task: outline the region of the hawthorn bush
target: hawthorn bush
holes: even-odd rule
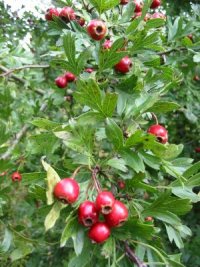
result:
[[[141,6],[135,1],[103,0],[91,0],[87,1],[60,1],[60,6],[48,9],[44,15],[48,23],[25,14],[23,23],[31,25],[24,32],[19,25],[23,22],[9,11],[4,14],[4,23],[16,25],[7,32],[2,28],[0,67],[1,73],[0,95],[1,99],[0,157],[1,185],[0,198],[1,234],[0,255],[2,266],[121,266],[153,267],[158,266],[183,266],[181,258],[185,240],[191,238],[192,233],[189,227],[183,222],[182,217],[192,209],[192,203],[199,203],[200,163],[190,158],[192,140],[197,147],[199,130],[197,126],[199,111],[199,44],[199,6],[194,4],[192,13],[174,18],[170,17],[159,1],[146,0]],[[27,34],[27,30],[32,35],[29,49],[22,47],[21,41]],[[194,263],[183,257],[185,262],[198,266],[198,258]],[[14,29],[19,29],[17,38]],[[183,150],[185,142],[188,149]],[[16,40],[16,46],[11,42]]]

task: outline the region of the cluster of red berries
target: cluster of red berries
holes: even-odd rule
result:
[[[135,5],[134,16],[131,18],[134,19],[140,17],[142,14],[143,5],[143,1],[139,0],[133,0],[133,1]],[[160,18],[162,19],[166,19],[166,17],[163,13],[157,12],[156,12],[153,14],[147,13],[144,19],[146,21],[150,19]],[[161,4],[161,0],[153,0],[153,1],[150,7],[151,9],[155,9],[159,7]],[[131,1],[127,0],[121,0],[120,4],[123,5],[125,5],[129,3]]]
[[[63,88],[67,87],[68,83],[73,82],[76,80],[76,76],[72,73],[71,72],[67,72],[63,75],[59,76],[55,79],[55,83],[59,88]]]
[[[143,1],[141,0],[133,0],[133,1],[135,5],[135,12],[141,12],[143,7]],[[161,5],[161,0],[153,0],[152,4],[151,4],[150,8],[155,9]],[[121,0],[120,3],[121,5],[125,5],[129,3],[131,1],[127,0]]]
[[[76,21],[80,26],[84,26],[85,22],[85,19],[80,17],[76,15],[74,10],[70,7],[66,6],[67,7],[63,7],[61,10],[54,8],[53,7],[48,9],[45,15],[45,19],[50,21],[53,20],[53,16],[58,17],[59,17],[64,21],[67,23],[71,21]]]
[[[78,211],[78,219],[79,223],[86,227],[90,227],[88,234],[89,238],[96,243],[101,243],[107,240],[111,233],[111,228],[121,226],[128,218],[128,210],[126,206],[120,201],[115,199],[112,193],[108,191],[103,191],[98,193],[97,197],[95,202],[87,200],[80,204]],[[59,182],[55,185],[54,192],[54,196],[59,200],[65,203],[71,204],[77,201],[80,191],[78,183],[72,178],[64,178]],[[99,218],[100,214],[104,217],[104,221],[100,221]]]

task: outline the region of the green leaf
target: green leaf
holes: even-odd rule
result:
[[[89,1],[97,10],[100,14],[101,14],[106,11],[113,8],[114,7],[119,4],[120,1],[118,0],[89,0]]]
[[[113,253],[113,249],[115,245],[115,241],[114,238],[110,237],[104,244],[101,251],[101,255],[102,255],[106,258],[107,258],[111,257]]]
[[[108,117],[112,117],[113,114],[115,110],[117,103],[118,95],[115,93],[111,93],[107,92],[102,105],[102,109],[104,114]]]
[[[100,51],[99,60],[99,65],[100,71],[102,71],[108,69],[112,67],[120,61],[123,57],[127,55],[127,52],[125,51],[119,51],[124,45],[125,40],[123,39],[125,38],[118,38],[113,44],[110,50],[102,50]]]
[[[86,49],[81,53],[80,54],[78,58],[77,59],[77,73],[80,73],[85,67],[86,63],[90,57],[91,55],[91,50],[92,49],[88,48]]]
[[[145,167],[142,159],[141,158],[136,152],[135,152],[127,149],[120,152],[120,153],[127,166],[131,167],[136,173],[143,172],[145,172]]]
[[[157,19],[151,19],[146,22],[145,30],[146,29],[148,30],[149,29],[161,27],[165,25],[166,24],[165,20],[160,18],[155,18]]]
[[[119,22],[120,24],[125,23],[130,21],[130,19],[133,15],[135,8],[135,4],[131,2],[126,6],[126,7],[125,11],[122,16],[122,17]]]
[[[1,244],[0,245],[1,249],[3,252],[7,252],[9,249],[12,243],[13,237],[11,232],[7,229],[5,229],[4,239],[3,240]]]
[[[52,208],[48,214],[47,215],[45,219],[44,226],[45,224],[45,231],[47,231],[53,227],[58,219],[60,215],[60,211],[65,207],[67,206],[63,204],[62,203],[57,201],[58,202],[55,202]]]
[[[156,151],[156,153],[155,154],[161,158],[167,160],[175,158],[179,156],[183,149],[183,145],[182,144],[178,145],[172,144],[166,144],[165,146],[166,150],[164,151]]]
[[[78,228],[77,229],[78,225],[77,218],[73,216],[73,213],[70,213],[66,220],[66,224],[61,236],[60,245],[62,247],[64,247],[69,238],[71,238],[76,232]]]
[[[83,249],[84,243],[84,232],[82,227],[80,227],[73,236],[72,234],[72,238],[74,246],[74,250],[77,256],[80,255]]]
[[[120,128],[115,122],[113,119],[106,119],[106,135],[108,139],[114,146],[116,150],[120,150],[123,146],[123,134]]]
[[[68,60],[68,64],[71,66],[72,70],[73,73],[77,75],[78,74],[77,71],[76,56],[75,41],[75,37],[73,36],[70,33],[66,35],[63,37],[63,44],[65,52],[66,55]]]
[[[23,258],[32,253],[33,249],[32,245],[28,244],[24,245],[26,244],[22,245],[18,248],[12,251],[10,255],[10,258],[12,262],[16,261]]]
[[[170,112],[176,110],[180,108],[180,104],[179,106],[177,103],[165,101],[159,101],[156,103],[146,111],[158,113],[163,113]]]
[[[31,123],[36,126],[42,129],[48,130],[50,130],[48,131],[53,130],[57,127],[62,126],[62,124],[54,122],[44,118],[35,118]]]
[[[171,243],[174,241],[176,245],[179,249],[184,247],[184,246],[180,233],[175,229],[171,226],[166,224],[165,225],[169,239]]]
[[[47,173],[47,190],[46,194],[47,198],[47,204],[50,205],[54,202],[54,197],[53,193],[55,185],[60,181],[60,178],[55,170],[47,163],[43,160],[42,159],[42,163],[44,168]]]
[[[183,176],[186,178],[188,178],[193,175],[197,173],[200,169],[200,162],[198,162],[194,164],[183,173]]]
[[[152,235],[154,232],[154,228],[150,225],[145,224],[141,223],[137,220],[130,219],[122,226],[124,227],[114,228],[113,229],[112,236],[124,241],[125,240],[130,238],[135,239],[133,238],[146,239],[150,239]]]
[[[129,94],[133,93],[133,91],[137,84],[138,78],[135,74],[130,75],[132,76],[125,78],[127,79],[123,79],[122,82],[121,80],[117,86],[118,89],[127,93],[131,93]]]
[[[81,103],[90,107],[91,108],[100,112],[103,113],[102,108],[102,97],[101,92],[97,84],[94,79],[90,79],[86,81],[80,80],[77,81],[77,89],[78,89],[75,94],[75,98]]]
[[[9,136],[6,132],[6,124],[0,121],[0,145],[4,144],[7,140],[9,137]]]
[[[104,120],[104,116],[100,113],[95,111],[89,111],[87,112],[82,114],[78,117],[76,119],[78,124],[82,126],[87,125],[94,125]]]
[[[106,165],[111,166],[111,167],[119,170],[123,172],[127,172],[128,170],[126,166],[125,165],[126,163],[123,159],[119,158],[113,158],[109,160],[108,160],[106,164]]]

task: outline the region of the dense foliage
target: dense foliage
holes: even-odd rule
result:
[[[78,20],[67,21],[60,17],[54,16],[52,20],[47,22],[27,13],[20,17],[1,2],[1,20],[5,26],[0,28],[0,111],[0,235],[2,239],[0,246],[0,254],[1,266],[132,266],[133,262],[138,266],[181,266],[199,266],[198,246],[199,242],[198,211],[200,175],[200,167],[198,150],[200,129],[198,123],[200,112],[199,100],[200,68],[199,38],[200,26],[199,22],[200,6],[194,3],[190,5],[187,0],[182,5],[166,0],[158,10],[167,14],[167,19],[159,18],[145,19],[146,13],[155,13],[150,7],[152,0],[145,0],[142,15],[132,19],[136,7],[132,2],[122,7],[117,0],[105,0],[73,1],[67,0],[54,3],[58,7],[70,6],[75,10],[76,18],[84,18],[86,22],[84,26],[79,25]],[[93,202],[101,188],[111,191],[115,197],[126,205],[129,211],[128,220],[120,227],[111,229],[111,237],[104,244],[93,244],[88,237],[88,229],[78,223],[77,208],[87,198]],[[80,184],[80,194],[77,202],[71,205],[66,205],[58,201],[53,195],[54,187],[59,180],[74,175],[75,180]],[[103,20],[108,28],[106,37],[99,41],[93,40],[87,32],[87,25],[91,20],[98,18]],[[158,122],[168,129],[169,143],[161,142],[154,135],[147,133],[149,127]],[[71,83],[64,89],[58,88],[54,82],[55,77],[63,75],[68,70],[76,76],[76,81]],[[125,75],[116,70],[115,65],[127,55],[133,64]],[[13,182],[11,175],[16,171],[22,174],[21,182]],[[104,48],[104,39],[110,39],[113,43],[109,49]],[[191,210],[194,203],[194,209],[186,217],[182,216]],[[84,71],[88,68],[92,69],[91,73]]]

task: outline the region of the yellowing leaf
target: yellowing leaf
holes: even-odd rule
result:
[[[47,204],[49,205],[53,204],[54,200],[53,191],[56,184],[61,180],[58,174],[57,173],[49,164],[42,160],[42,163],[44,168],[47,173],[47,190],[46,194],[47,200]]]

